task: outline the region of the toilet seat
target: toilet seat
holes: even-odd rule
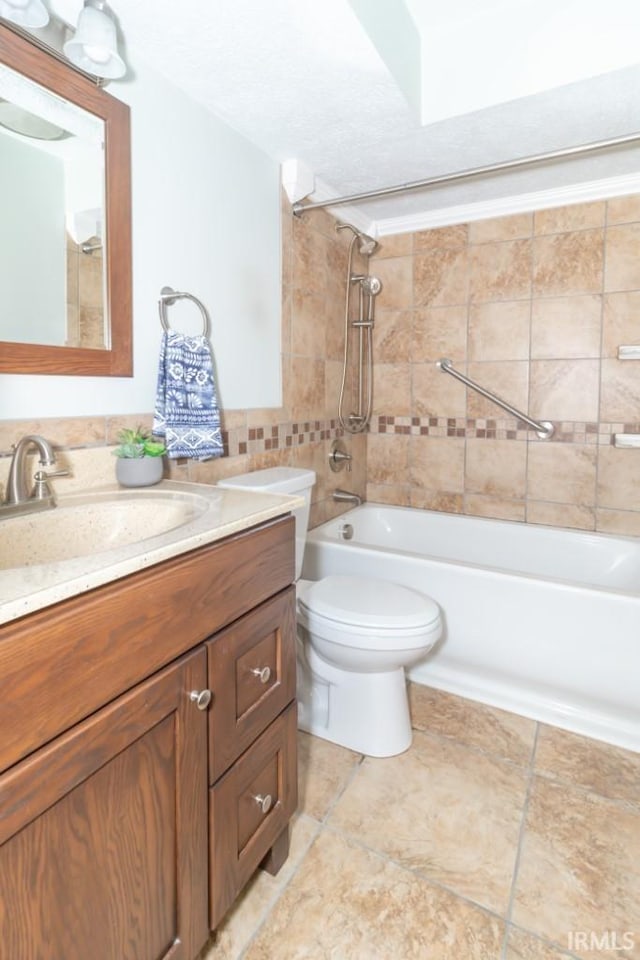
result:
[[[299,598],[298,607],[302,622],[311,631],[330,638],[340,636],[342,642],[350,645],[368,647],[373,650],[387,648],[389,644],[400,647],[410,647],[424,643],[425,636],[441,628],[439,608],[436,603],[418,591],[397,584],[366,577],[331,575],[308,585]]]

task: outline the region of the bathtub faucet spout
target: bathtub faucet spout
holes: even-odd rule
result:
[[[354,493],[341,489],[336,489],[333,493],[333,500],[336,501],[353,503],[354,505],[359,506],[362,504],[362,497]]]

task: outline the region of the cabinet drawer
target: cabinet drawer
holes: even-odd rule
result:
[[[285,710],[210,790],[209,817],[211,844],[210,883],[210,927],[215,928],[249,878],[284,830],[297,805],[296,706],[294,702]],[[272,799],[267,809],[266,796]]]
[[[209,686],[213,693],[213,702],[210,712],[209,771],[211,784],[218,779],[295,696],[296,677],[295,630],[295,588],[291,587],[242,618],[207,643]]]

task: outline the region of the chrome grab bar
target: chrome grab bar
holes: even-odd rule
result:
[[[484,388],[455,369],[449,359],[442,358],[436,362],[436,366],[442,371],[448,373],[489,400],[494,403],[519,420],[525,423],[534,430],[540,439],[549,439],[554,433],[554,424],[548,421],[537,421],[532,419],[507,402]]]

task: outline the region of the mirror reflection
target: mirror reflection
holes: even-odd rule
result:
[[[0,219],[0,274],[3,292],[3,307],[0,317],[0,340],[16,342],[103,350],[109,347],[104,248],[106,244],[105,205],[104,121],[5,66],[0,64]]]

